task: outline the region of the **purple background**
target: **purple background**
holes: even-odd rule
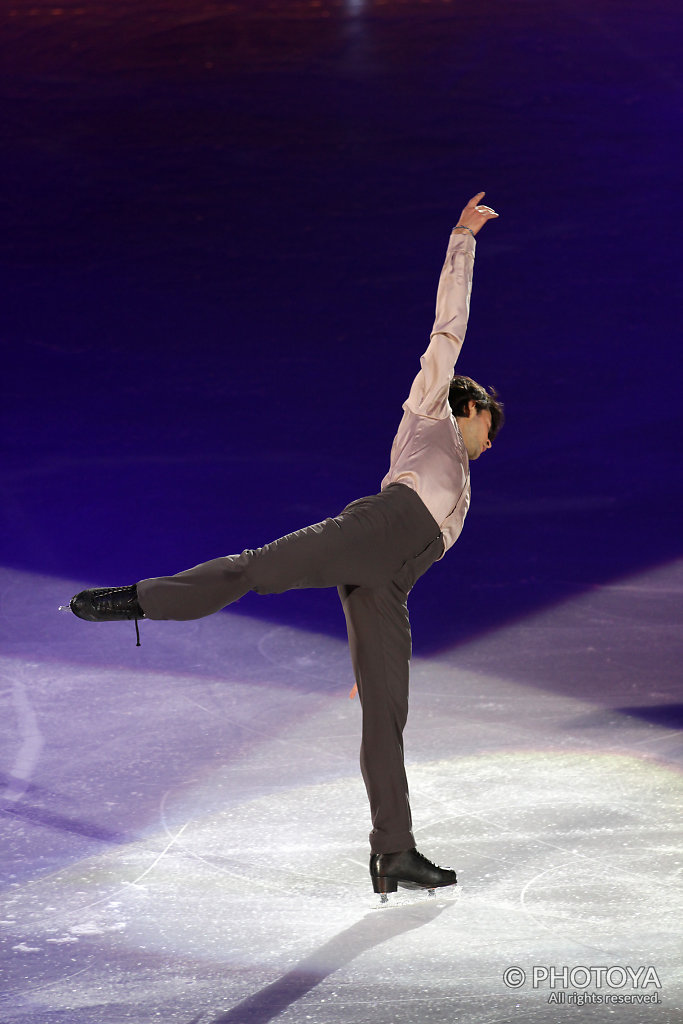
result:
[[[458,369],[501,390],[509,420],[493,451],[474,467],[472,506],[461,542],[411,598],[417,649],[434,650],[581,589],[671,559],[679,552],[678,401],[674,391],[679,352],[676,259],[679,249],[676,5],[670,1],[532,3],[132,3],[64,5],[14,3],[5,22],[3,194],[3,512],[0,559],[5,566],[110,585],[175,571],[211,557],[258,545],[338,510],[351,499],[378,489],[405,397],[431,326],[436,284],[449,231],[468,197],[481,188],[502,217],[480,234],[469,333]],[[264,601],[249,597],[237,609],[344,635],[335,596],[308,593]]]

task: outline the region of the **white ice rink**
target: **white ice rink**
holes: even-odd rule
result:
[[[680,623],[683,565],[679,563],[590,591],[435,657],[414,657],[406,751],[418,848],[434,861],[456,867],[460,884],[451,893],[400,896],[380,909],[368,876],[368,809],[357,763],[360,708],[347,697],[352,680],[345,645],[339,640],[235,614],[223,614],[195,623],[142,623],[143,648],[135,649],[133,624],[90,625],[55,610],[80,584],[3,571],[2,774],[7,785],[2,806],[2,1024],[191,1024],[265,1024],[461,1024],[683,1021],[682,929]]]

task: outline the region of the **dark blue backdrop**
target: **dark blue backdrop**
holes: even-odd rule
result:
[[[530,0],[516,3],[362,2],[200,4],[189,0],[61,5],[17,2],[5,16],[3,195],[3,500],[0,564],[100,584],[126,583],[262,543],[330,513],[380,485],[401,407],[431,326],[436,284],[450,227],[467,199],[481,188],[502,216],[480,234],[470,326],[459,369],[501,390],[509,421],[493,450],[473,468],[473,504],[460,542],[411,597],[416,646],[429,651],[592,585],[671,559],[679,553],[677,252],[679,238],[676,8],[672,0]],[[239,610],[344,633],[335,595],[304,594],[241,602]]]

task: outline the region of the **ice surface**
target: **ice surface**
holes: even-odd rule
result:
[[[193,624],[144,623],[143,648],[136,649],[127,623],[95,625],[55,614],[58,600],[81,584],[2,572],[2,594],[25,595],[53,615],[43,619],[29,659],[21,635],[4,659],[1,725],[5,790],[2,848],[3,1021],[7,1024],[147,1022],[313,1021],[322,1024],[533,1020],[650,1020],[675,1021],[681,1005],[681,733],[671,671],[678,635],[670,600],[683,589],[683,565],[676,564],[597,590],[436,657],[415,659],[406,746],[418,845],[429,857],[458,869],[459,887],[437,895],[402,893],[381,909],[367,876],[367,806],[357,764],[360,707],[347,699],[350,676],[346,647],[336,639],[227,613]],[[588,994],[659,994],[659,1006],[551,1005],[549,982],[506,988],[502,972],[513,966],[563,969],[654,966],[661,988],[588,986]],[[649,640],[649,671],[641,657],[644,636]],[[585,991],[569,982],[554,991]]]

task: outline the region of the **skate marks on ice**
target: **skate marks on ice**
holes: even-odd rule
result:
[[[544,931],[578,949],[608,951],[623,944],[630,920],[638,919],[639,936],[630,941],[647,949],[647,933],[657,937],[658,946],[669,955],[675,946],[682,901],[680,858],[680,808],[683,795],[683,779],[677,768],[648,759],[597,751],[535,750],[501,752],[419,765],[412,768],[412,800],[425,826],[419,830],[418,846],[443,845],[446,835],[456,836],[458,885],[462,898],[460,912],[467,918],[476,904],[500,907],[500,929],[506,917],[522,931],[521,910],[531,930],[540,936]],[[443,799],[448,791],[458,793],[454,799]]]
[[[143,842],[112,850],[15,891],[12,934],[23,988],[35,1002],[51,977],[30,968],[51,941],[79,962],[93,958],[93,969],[66,987],[51,983],[49,1007],[87,1006],[132,957],[137,963],[125,1001],[128,1007],[145,977],[145,1006],[163,1004],[174,1022],[188,1021],[204,1005],[201,1023],[243,1021],[260,1024],[282,1013],[284,1020],[348,1021],[443,1021],[456,964],[459,997],[467,1022],[505,1020],[500,963],[531,962],[550,947],[572,965],[597,948],[617,962],[628,947],[630,957],[657,948],[657,967],[666,973],[678,929],[671,890],[661,872],[637,873],[645,851],[636,839],[666,840],[670,773],[660,766],[566,755],[529,752],[413,766],[415,800],[433,813],[417,842],[440,860],[454,860],[460,884],[434,894],[398,891],[396,902],[378,910],[362,849],[348,846],[348,834],[358,797],[349,778],[242,800],[217,813],[179,820],[187,796],[167,792],[158,811],[163,829]],[[622,807],[606,817],[617,779],[643,816],[646,800],[651,801],[648,826],[636,837]],[[202,963],[203,985],[193,992],[179,982]],[[145,960],[169,964],[166,975],[152,981],[145,968]],[[401,1012],[394,988],[399,977],[409,1005]],[[509,785],[520,795],[522,777],[530,792],[511,806]],[[492,1005],[472,1013],[479,994],[487,992]],[[379,985],[383,1008],[371,1011],[373,986]],[[323,842],[320,814],[334,807]],[[468,790],[453,784],[460,771],[470,780]],[[637,937],[627,933],[635,914],[640,925]],[[526,1020],[544,1020],[535,1013],[515,1012]],[[326,999],[325,1015],[314,1015],[320,1000]],[[331,1005],[331,992],[341,992],[344,1000]],[[190,800],[202,806],[202,786]]]
[[[141,1006],[166,1005],[170,1020],[180,1022],[192,1016],[191,993],[195,995],[195,1019],[268,1020],[333,974],[380,945],[436,921],[448,904],[419,893],[421,901],[376,914],[366,858],[349,845],[347,815],[358,799],[349,779],[280,793],[279,800],[263,796],[217,814],[179,822],[175,794],[165,793],[158,811],[163,830],[124,847],[114,847],[50,875],[10,887],[0,913],[8,953],[8,1006],[27,1009],[12,1020],[37,1022],[40,1007],[51,1012],[70,1011],[72,1021],[110,1020],[101,1002],[103,990],[128,1008],[140,997],[144,977],[144,1000]],[[313,831],[321,807],[336,807],[332,842],[322,842],[302,835]],[[125,966],[133,962],[124,991],[115,989]],[[201,985],[188,987],[200,963]],[[148,965],[166,964],[151,979]],[[196,1019],[196,1011],[203,1005],[207,1011]]]

